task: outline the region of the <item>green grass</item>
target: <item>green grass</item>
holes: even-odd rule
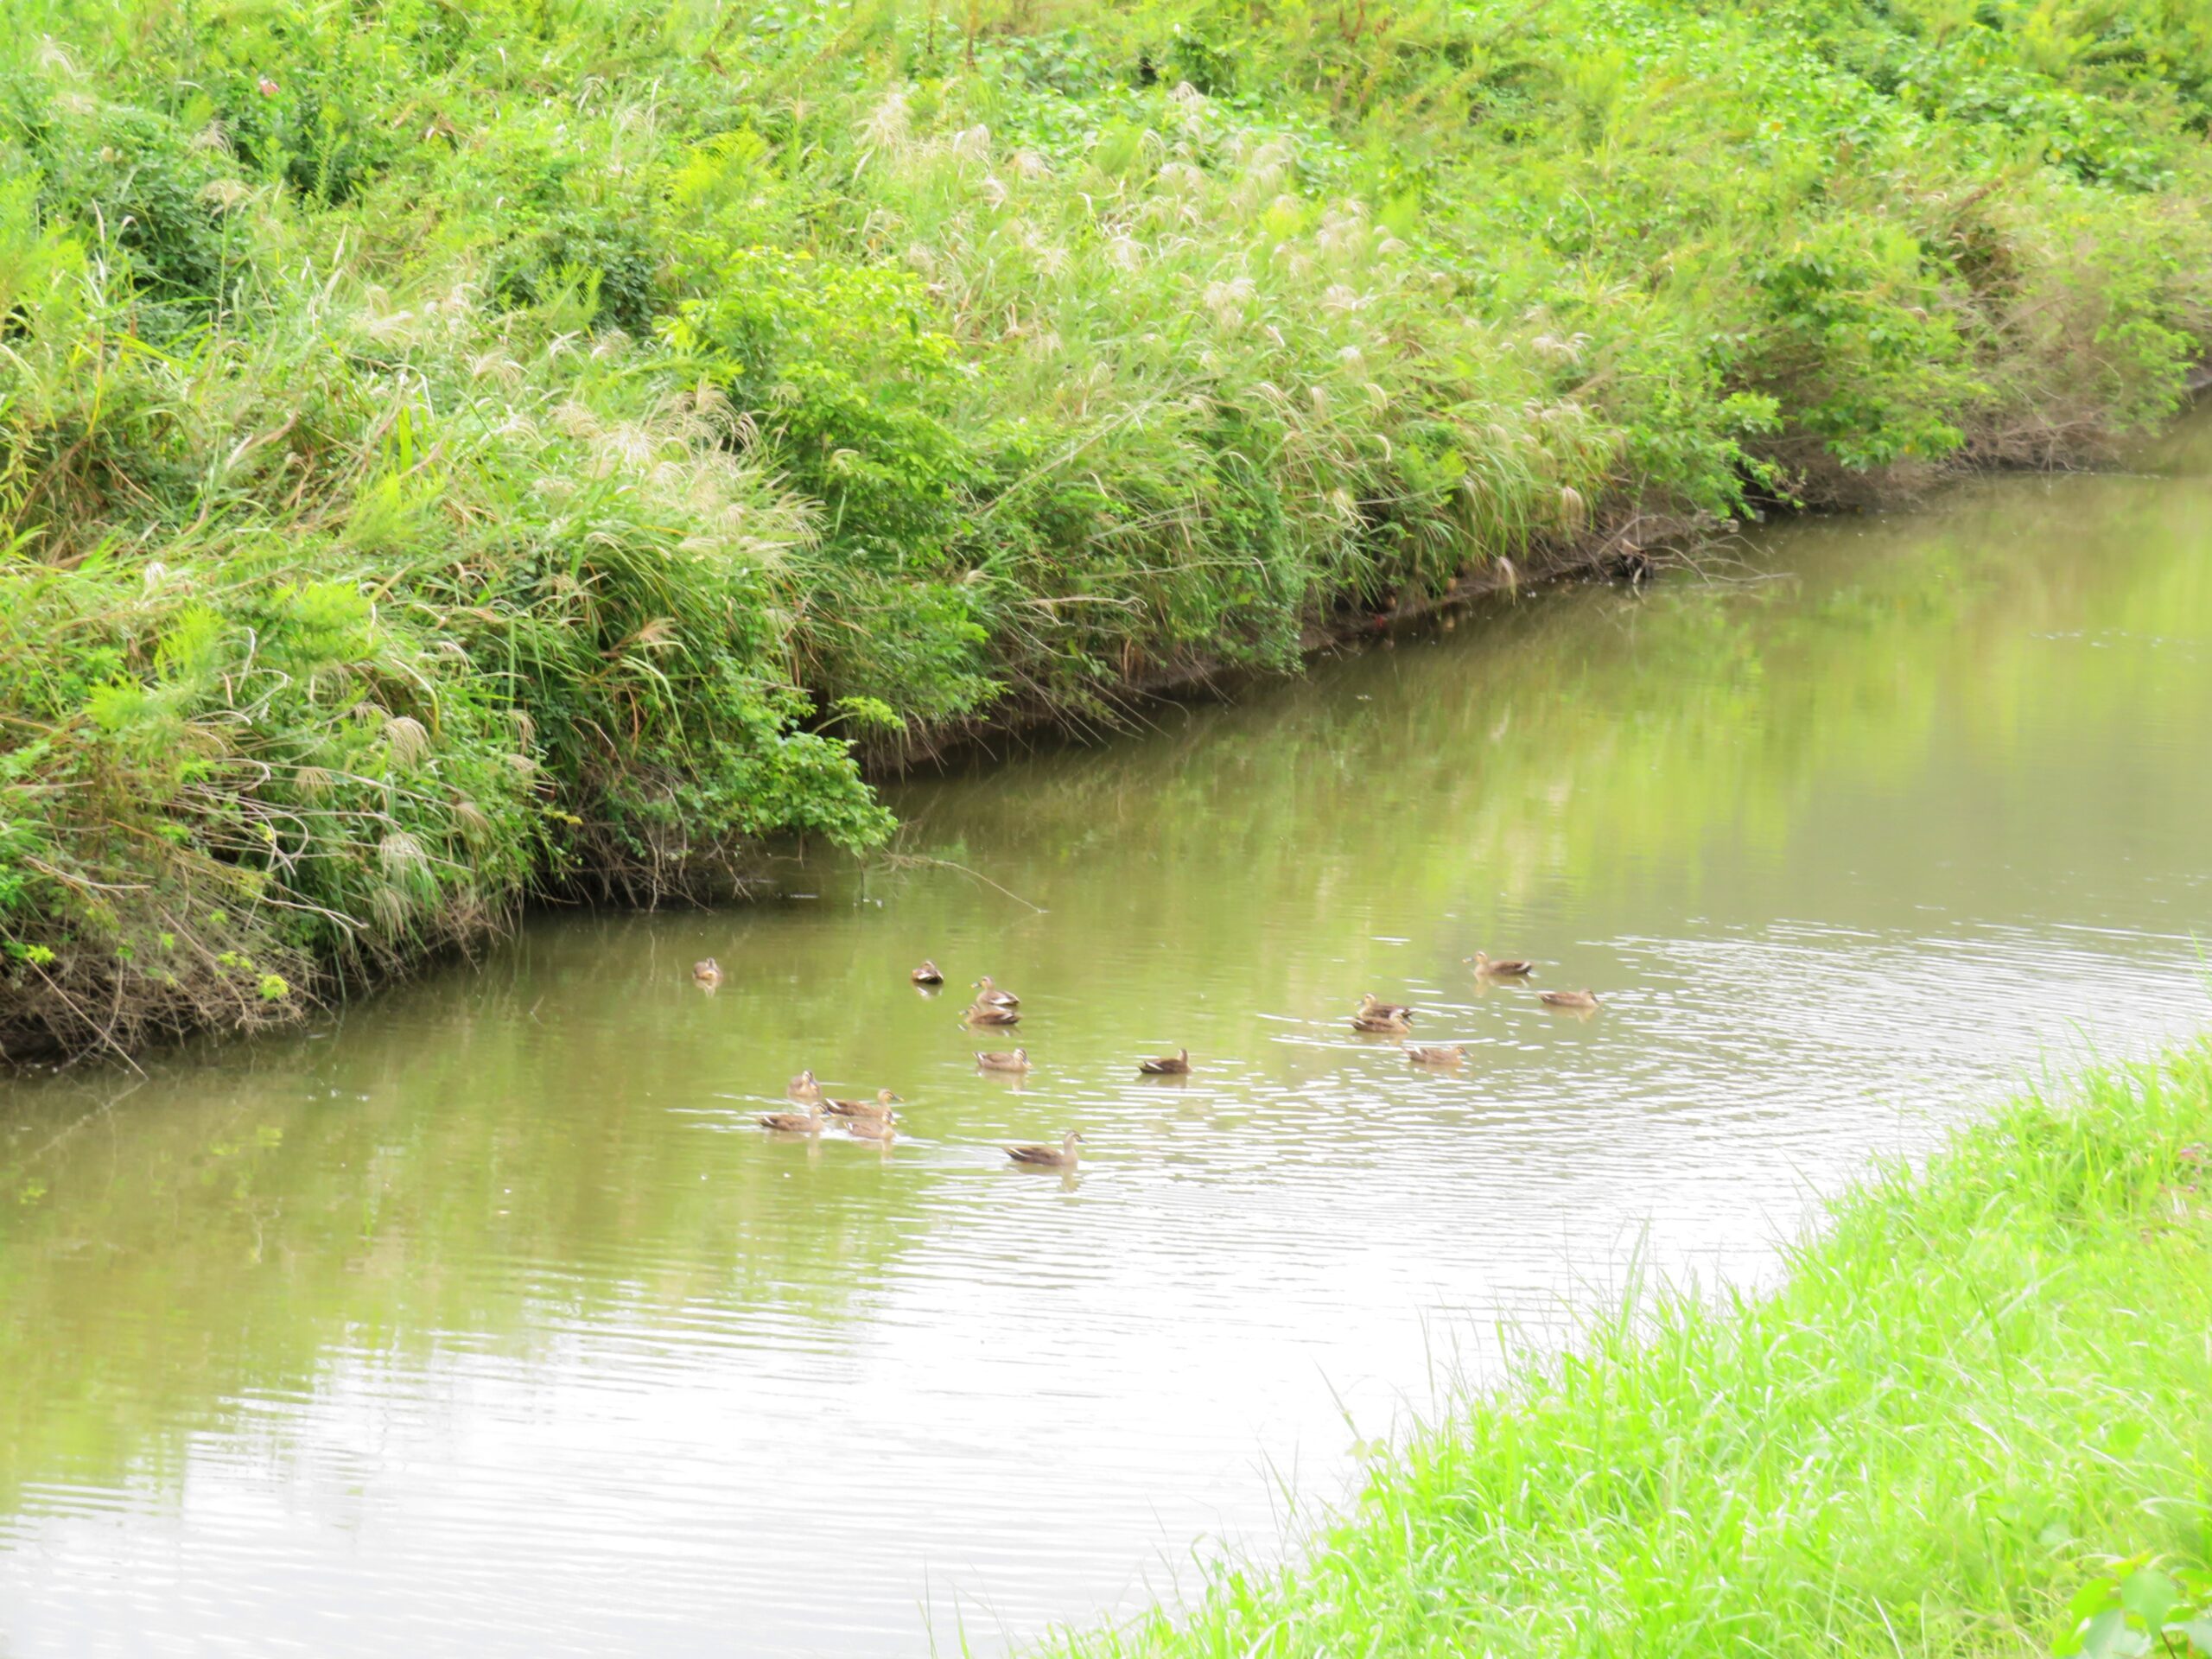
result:
[[[130,1043],[161,1031],[287,1017],[306,997],[479,933],[531,893],[582,890],[645,900],[726,880],[767,836],[872,846],[892,827],[861,775],[866,754],[1007,717],[1096,717],[1123,686],[1192,664],[1293,669],[1306,629],[1483,566],[1713,524],[1769,500],[1846,501],[1963,462],[2084,460],[2171,411],[2212,334],[2212,25],[2182,0],[1800,4],[1792,0],[1376,0],[961,1],[22,0],[0,46],[0,1049]]]
[[[1713,1302],[1679,1297],[1592,1332],[1564,1358],[1534,1361],[1386,1463],[1347,1515],[1287,1571],[1222,1566],[1192,1607],[1053,1644],[1064,1655],[2033,1655],[2070,1627],[2069,1599],[2143,1551],[2163,1556],[2170,1576],[2202,1573],[2212,1540],[2212,1046],[2150,1066],[2094,1075],[2063,1103],[2030,1096],[1959,1136],[1921,1173],[1891,1168],[1840,1199],[1815,1240],[1791,1251],[1780,1287]]]

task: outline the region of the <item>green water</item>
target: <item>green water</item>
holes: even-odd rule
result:
[[[1979,483],[1909,514],[1789,527],[1640,595],[1608,588],[1543,593],[1222,708],[1169,709],[1147,733],[902,785],[898,858],[787,863],[769,903],[712,913],[537,916],[508,944],[378,997],[299,1037],[14,1084],[0,1099],[0,1653],[848,1655],[989,1649],[1187,1586],[1193,1541],[1277,1548],[1286,1507],[1339,1497],[1361,1442],[1400,1431],[1453,1374],[1484,1375],[1503,1321],[1541,1341],[1643,1260],[1663,1271],[1756,1279],[1815,1193],[2052,1067],[2205,1026],[2212,809],[2212,429],[2200,421],[2126,475]],[[848,1092],[899,1090],[909,1138],[894,1148],[770,1139],[753,1125],[803,1065]],[[1421,1037],[1472,1046],[1457,1072],[1426,1074],[1344,1020],[1363,989],[1419,1005]],[[1476,948],[1541,958],[1540,986],[1595,986],[1605,1006],[1589,1020],[1548,1013],[1521,987],[1481,989],[1459,964]],[[1014,1171],[995,1147],[1077,1127],[1089,1143],[1076,1179]],[[1019,1031],[976,1039],[955,1018],[979,972],[1024,995]],[[968,1052],[1022,1042],[1038,1065],[1020,1084],[976,1074]],[[1140,1081],[1135,1058],[1187,1044],[1198,1070],[1186,1083]],[[933,999],[905,982],[925,954],[957,982]],[[729,978],[702,995],[689,964],[711,953]]]

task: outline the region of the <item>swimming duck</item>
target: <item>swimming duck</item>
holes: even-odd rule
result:
[[[1375,1018],[1395,1018],[1410,1020],[1414,1011],[1410,1006],[1382,1002],[1371,993],[1364,993],[1355,1017]]]
[[[912,970],[910,976],[912,982],[918,986],[938,986],[944,982],[944,975],[932,960],[925,959],[919,966]]]
[[[1586,988],[1580,990],[1547,990],[1539,993],[1540,1000],[1548,1006],[1570,1010],[1592,1010],[1600,1006],[1599,1001],[1592,990]]]
[[[881,1089],[874,1102],[836,1099],[827,1100],[825,1109],[830,1114],[845,1118],[887,1121],[893,1116],[892,1106],[900,1102],[900,1097],[888,1089]]]
[[[757,1121],[764,1128],[779,1133],[795,1134],[819,1134],[825,1123],[819,1103],[806,1112],[778,1112],[760,1115]]]
[[[894,1126],[887,1120],[868,1118],[856,1118],[847,1122],[847,1134],[853,1138],[877,1142],[887,1147],[897,1141],[899,1135]]]
[[[979,1002],[970,1007],[963,1017],[970,1026],[988,1026],[1008,1027],[1020,1023],[1020,1014],[1011,1007],[985,1005]]]
[[[719,985],[723,977],[723,973],[716,961],[710,957],[694,963],[692,972],[695,982],[705,988],[712,988]]]
[[[1014,1164],[1027,1166],[1075,1169],[1078,1162],[1077,1147],[1084,1139],[1078,1131],[1067,1131],[1059,1147],[1040,1145],[1011,1146],[1004,1148]]]
[[[1465,1053],[1465,1045],[1439,1045],[1428,1046],[1409,1045],[1404,1050],[1407,1058],[1414,1064],[1440,1067],[1455,1066],[1461,1063]]]
[[[1182,1048],[1173,1056],[1152,1058],[1141,1060],[1139,1065],[1140,1073],[1159,1076],[1177,1076],[1188,1074],[1191,1071],[1187,1048]]]
[[[820,1085],[811,1070],[808,1068],[791,1079],[787,1088],[787,1095],[792,1099],[804,1101],[819,1100],[822,1092]]]
[[[1355,1031],[1372,1034],[1405,1034],[1412,1030],[1411,1016],[1405,1014],[1359,1014],[1353,1016],[1351,1023]]]
[[[1531,974],[1535,964],[1533,961],[1525,959],[1493,959],[1480,950],[1463,961],[1473,968],[1477,975],[1495,977],[1522,977]]]
[[[973,984],[977,993],[974,1001],[979,1006],[989,1006],[1010,1008],[1018,1007],[1020,1001],[1020,996],[995,986],[990,976],[984,976]]]
[[[991,1071],[1020,1073],[1027,1071],[1032,1065],[1023,1047],[1009,1052],[976,1052],[974,1058],[979,1068]]]

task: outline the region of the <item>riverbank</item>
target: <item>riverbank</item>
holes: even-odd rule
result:
[[[2070,1624],[2069,1601],[2119,1561],[2152,1551],[2177,1570],[2208,1567],[2208,1447],[2212,1440],[2212,1047],[2198,1046],[2155,1065],[2095,1075],[2050,1100],[2030,1096],[1958,1136],[1919,1175],[1892,1167],[1837,1201],[1821,1235],[1790,1253],[1780,1287],[1709,1301],[1678,1298],[1594,1331],[1564,1359],[1536,1361],[1383,1464],[1351,1510],[1289,1570],[1221,1567],[1192,1610],[1052,1644],[1064,1656],[1505,1652],[2044,1653]]]
[[[1294,671],[1303,643],[1362,618],[1637,542],[1645,524],[1719,527],[1758,504],[1863,500],[1961,465],[2082,461],[2171,413],[2212,334],[2202,26],[2145,0],[2074,19],[1920,22],[1873,10],[1592,0],[1407,8],[1017,3],[680,8],[585,0],[560,10],[391,5],[366,20],[288,4],[219,22],[100,0],[41,0],[0,49],[0,1052],[75,1053],[274,1020],[495,927],[532,894],[652,900],[726,886],[772,837],[873,847],[892,831],[864,765],[1013,718],[1102,719],[1125,693],[1192,672]]]

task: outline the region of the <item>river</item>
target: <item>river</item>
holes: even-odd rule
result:
[[[1347,1491],[1362,1455],[1643,1276],[1756,1281],[1826,1190],[2029,1083],[2205,1027],[2212,871],[2212,423],[2195,419],[2122,474],[1973,481],[1908,512],[1780,525],[1649,586],[1539,591],[1224,705],[1166,709],[1145,731],[899,785],[893,858],[786,861],[766,902],[704,913],[533,915],[512,940],[285,1037],[16,1082],[0,1094],[0,1651],[13,1659],[101,1654],[861,1656],[998,1649],[1192,1587],[1195,1561],[1227,1546],[1265,1553]],[[899,1090],[909,1137],[894,1148],[770,1138],[753,1125],[803,1066],[848,1093]],[[1418,1036],[1471,1046],[1458,1070],[1425,1072],[1345,1019],[1363,990],[1419,1007]],[[1595,1015],[1559,1014],[1461,966],[1475,949],[1540,958],[1539,987],[1595,987]],[[1024,996],[1018,1032],[976,1038],[957,1024],[969,980],[988,972]],[[1079,1176],[1015,1171],[997,1146],[1085,1133]],[[1019,1083],[976,1074],[969,1052],[1023,1043],[1036,1069]],[[1187,1045],[1192,1077],[1140,1080],[1137,1058]],[[925,955],[954,981],[934,998],[906,982]],[[711,954],[728,977],[705,995],[689,969]]]

